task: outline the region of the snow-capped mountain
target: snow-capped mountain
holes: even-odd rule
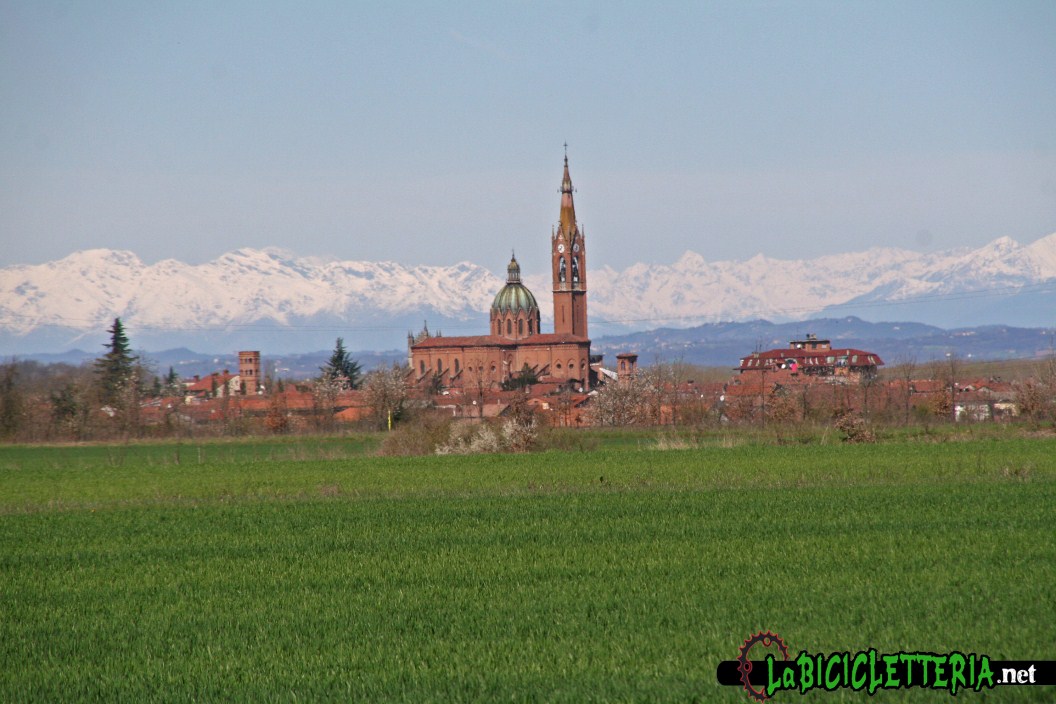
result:
[[[759,255],[745,261],[709,263],[697,253],[687,252],[673,265],[635,265],[621,272],[605,267],[591,271],[590,307],[592,319],[624,321],[641,329],[639,321],[652,321],[652,327],[664,324],[684,325],[755,318],[779,320],[799,319],[852,306],[870,306],[878,309],[862,316],[876,319],[884,304],[937,303],[963,296],[1006,296],[1037,293],[1040,284],[1051,303],[1050,311],[1039,311],[1039,325],[1052,325],[1056,307],[1056,233],[1023,247],[1006,236],[979,248],[927,254],[892,248],[874,248],[863,252],[831,255],[809,260],[778,260]],[[946,320],[921,321],[950,326],[988,322],[1014,322],[1009,320]]]
[[[183,346],[205,349],[258,348],[285,351],[327,348],[341,334],[356,348],[399,348],[408,329],[419,329],[423,318],[453,334],[484,334],[490,302],[504,281],[475,263],[409,267],[390,262],[321,261],[274,250],[241,249],[199,266],[168,259],[148,266],[130,251],[99,250],[80,251],[55,262],[0,268],[0,354],[35,352],[100,341],[112,318],[120,315],[138,347]],[[1056,233],[1024,247],[1006,236],[978,249],[925,254],[885,247],[806,260],[778,260],[759,255],[744,261],[709,262],[692,251],[670,265],[636,264],[620,272],[605,266],[588,270],[591,335],[595,336],[630,330],[757,318],[793,320],[824,313],[853,313],[876,320],[915,320],[948,327],[992,322],[1044,327],[1056,324],[1056,237]],[[544,320],[551,315],[549,283],[544,274],[525,278],[541,304]]]

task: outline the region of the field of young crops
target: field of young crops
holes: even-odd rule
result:
[[[996,659],[1056,659],[1056,438],[894,443],[872,445],[737,446],[663,451],[648,449],[462,457],[386,458],[369,456],[364,439],[0,449],[0,701],[289,700],[424,701],[749,701],[743,691],[715,684],[716,665],[734,658],[742,640],[756,630],[776,630],[796,652],[865,649],[985,653]],[[1052,701],[1052,689],[1001,688],[957,696],[971,700]],[[818,701],[863,701],[862,692],[807,696]],[[950,695],[915,689],[909,699],[930,702]],[[904,690],[875,700],[903,701]]]

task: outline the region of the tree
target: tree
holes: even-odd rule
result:
[[[17,372],[14,362],[3,365],[0,369],[0,438],[13,438],[20,429],[23,415],[23,400],[21,392],[16,382]]]
[[[610,382],[596,392],[590,402],[590,412],[595,424],[607,426],[625,426],[643,423],[650,417],[649,396],[651,388],[640,374],[625,384]]]
[[[132,354],[129,341],[119,318],[115,318],[113,324],[108,331],[111,336],[110,342],[104,346],[107,350],[104,356],[96,360],[95,365],[100,400],[103,405],[121,409],[127,404],[130,393],[138,389],[138,373],[137,366],[138,358]]]
[[[407,369],[395,364],[389,369],[378,369],[367,375],[364,385],[366,392],[366,400],[372,412],[373,419],[378,426],[384,428],[397,421],[402,413],[407,396]]]
[[[910,419],[911,408],[912,400],[912,383],[917,367],[917,361],[916,356],[908,353],[905,353],[896,357],[895,362],[899,380],[903,403],[903,424],[908,426]]]
[[[537,373],[525,362],[521,370],[501,383],[503,390],[520,390],[538,383]]]
[[[168,372],[163,381],[163,391],[164,395],[178,397],[183,395],[184,389],[179,376],[170,365]]]
[[[336,341],[335,349],[325,366],[320,367],[322,374],[321,381],[336,382],[344,389],[360,387],[362,373],[360,364],[351,358],[344,346],[343,339],[339,337]]]

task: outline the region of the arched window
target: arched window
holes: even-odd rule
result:
[[[454,361],[454,370],[457,375],[460,371],[460,363],[457,357]]]
[[[426,372],[426,365],[424,360],[420,360],[420,374],[424,376]]]
[[[441,359],[437,359],[437,374],[442,373],[442,361]]]
[[[532,335],[534,334],[533,329],[533,320],[529,318],[528,325],[528,335]]]
[[[626,368],[626,361],[621,359],[620,364],[620,370],[625,372]]]
[[[506,325],[506,329],[507,335],[512,335],[512,321],[508,319],[507,318]]]
[[[524,320],[522,319],[518,319],[518,334],[519,336],[523,336],[524,332]]]

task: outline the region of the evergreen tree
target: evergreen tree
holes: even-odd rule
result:
[[[362,373],[360,364],[351,358],[344,346],[343,339],[339,337],[336,341],[335,348],[327,364],[320,368],[323,381],[338,382],[342,388],[358,388],[361,382]]]
[[[12,363],[4,364],[0,371],[0,438],[13,438],[20,428],[23,414],[23,400],[21,392],[16,381],[17,373],[16,365]]]
[[[167,374],[164,379],[163,386],[163,392],[169,396],[183,396],[183,387],[181,383],[179,375],[175,371],[171,365]]]
[[[101,402],[105,405],[116,407],[123,406],[129,392],[136,389],[138,385],[137,357],[131,353],[129,341],[119,318],[115,318],[112,326],[108,331],[111,336],[110,342],[103,346],[108,350],[104,356],[96,360],[95,365]]]

